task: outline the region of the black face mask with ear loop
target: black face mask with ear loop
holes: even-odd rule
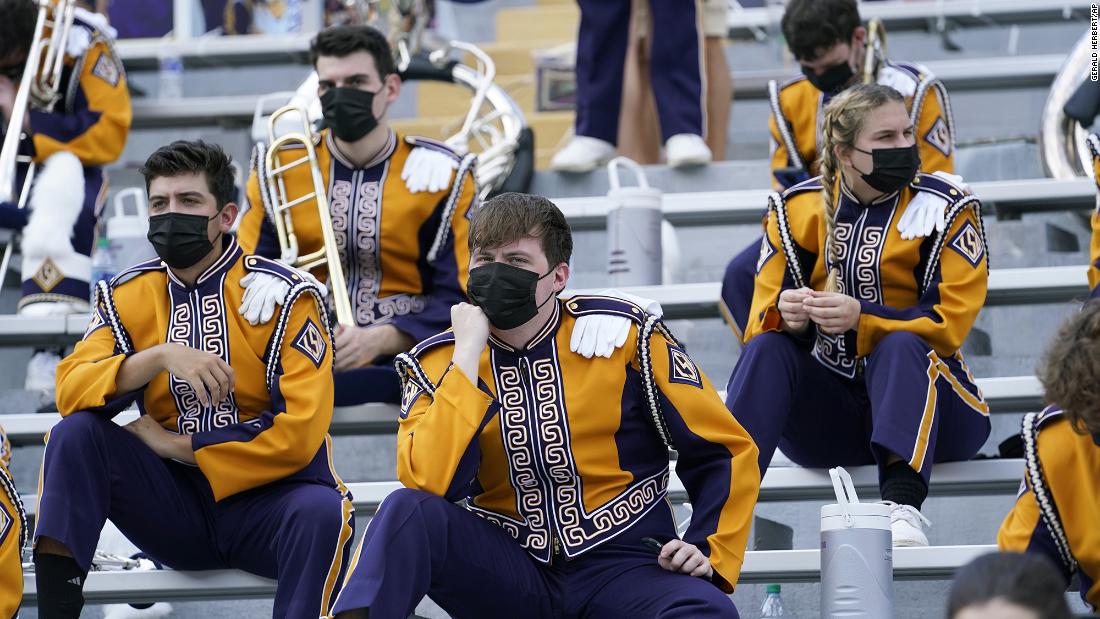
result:
[[[864,173],[853,166],[867,184],[873,188],[883,193],[891,193],[899,190],[914,180],[920,166],[920,155],[916,143],[908,147],[890,148],[877,148],[867,151],[854,147],[859,152],[871,155],[872,159],[872,170],[868,173]]]
[[[557,295],[552,294],[540,304],[536,299],[536,286],[540,280],[553,273],[553,268],[541,277],[535,272],[501,262],[494,262],[470,269],[467,284],[467,293],[472,303],[482,308],[491,324],[500,330],[510,330],[518,327],[535,317],[542,306]]]
[[[331,128],[334,135],[346,142],[356,142],[375,129],[379,123],[373,112],[373,100],[378,93],[360,90],[356,88],[340,87],[331,88],[320,97],[323,115],[326,125]]]
[[[170,267],[176,269],[186,269],[192,267],[206,256],[214,249],[214,245],[222,236],[221,231],[213,242],[209,239],[207,229],[209,222],[220,216],[221,208],[213,218],[202,215],[179,213],[174,212],[150,217],[147,237],[159,257]]]
[[[820,75],[815,74],[813,70],[805,66],[802,66],[803,73],[811,84],[820,91],[829,96],[835,95],[845,89],[851,82],[855,74],[846,60],[827,69]]]

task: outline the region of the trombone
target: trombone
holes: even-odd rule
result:
[[[275,112],[268,118],[268,140],[266,153],[258,153],[264,167],[260,189],[264,196],[265,208],[274,225],[281,252],[280,262],[307,271],[322,266],[326,267],[329,287],[337,322],[348,327],[356,326],[335,237],[324,178],[318,162],[313,132],[305,110],[289,104]],[[294,229],[291,208],[312,200],[318,213],[322,234],[322,248],[302,256]],[[313,191],[291,199],[287,194],[285,175],[288,171],[307,164],[311,174]],[[277,135],[276,126],[280,118],[292,114],[299,115],[302,129]],[[303,148],[306,154],[284,164],[282,151],[300,154]]]
[[[66,45],[72,28],[76,6],[75,0],[37,0],[39,8],[34,33],[16,95],[0,154],[0,202],[16,202],[21,209],[26,207],[36,166],[28,158],[20,157],[18,152],[23,133],[22,128],[28,107],[32,104],[36,107],[49,109],[59,100]],[[0,288],[3,283],[12,254],[14,241],[9,241],[0,264]],[[15,189],[19,163],[27,163],[29,167],[21,189],[17,196]],[[50,31],[47,39],[47,27]]]
[[[869,84],[876,82],[878,70],[886,57],[886,31],[882,20],[876,17],[870,20],[868,27],[868,35],[865,56],[862,71],[862,83]]]

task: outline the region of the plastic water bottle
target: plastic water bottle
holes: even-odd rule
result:
[[[95,287],[98,282],[102,280],[110,281],[117,273],[114,257],[109,238],[106,236],[100,236],[97,240],[91,263],[91,275],[90,282],[92,287],[91,300],[94,304],[95,296]]]
[[[164,100],[171,100],[180,99],[183,94],[182,81],[183,63],[181,58],[170,43],[162,43],[158,51],[159,72],[158,77],[158,98]]]
[[[784,610],[780,595],[781,587],[779,584],[769,584],[767,587],[767,596],[762,606],[760,616],[762,619],[786,617],[790,617],[784,613]]]

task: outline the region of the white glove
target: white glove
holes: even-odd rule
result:
[[[283,304],[291,286],[281,278],[263,272],[250,272],[240,280],[240,285],[246,288],[242,303],[238,311],[252,325],[267,323],[274,316],[275,306]]]
[[[570,350],[587,358],[595,356],[610,358],[614,351],[624,345],[630,333],[631,322],[628,318],[604,314],[597,314],[579,317],[571,335]],[[640,297],[614,289],[603,290],[598,294],[624,299],[642,307],[648,313],[659,317],[663,316],[663,309],[657,301]]]
[[[405,182],[410,192],[417,193],[422,191],[437,192],[447,188],[450,184],[452,173],[458,165],[454,158],[449,155],[427,147],[416,147],[410,153],[403,168],[401,177]]]
[[[251,325],[263,324],[268,322],[274,314],[275,307],[283,305],[291,286],[283,279],[263,272],[250,272],[240,280],[240,285],[246,289],[239,311]],[[291,269],[305,280],[316,285],[322,298],[327,297],[327,287],[309,273],[298,269]]]
[[[944,215],[949,202],[929,192],[920,191],[911,201],[899,220],[897,227],[903,240],[907,240],[929,236],[934,232],[942,232],[945,226]],[[964,183],[961,176],[938,171],[933,174],[959,187],[967,194],[971,192],[970,187]]]

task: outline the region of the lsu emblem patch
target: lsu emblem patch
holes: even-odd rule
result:
[[[292,347],[303,353],[310,361],[314,363],[315,367],[319,368],[324,358],[327,351],[327,345],[322,335],[320,330],[312,320],[307,317],[307,320],[292,343]]]
[[[98,308],[93,311],[89,324],[86,329],[82,339],[86,340],[94,331],[106,324],[100,310]]]
[[[6,508],[3,504],[0,504],[0,543],[3,543],[11,532],[15,522],[15,518]]]
[[[925,141],[930,144],[946,156],[950,156],[952,151],[952,143],[949,129],[946,123],[942,117],[938,117],[932,127],[924,137]]]
[[[697,367],[684,350],[668,342],[669,362],[670,371],[669,382],[691,385],[701,389],[703,388],[702,379],[701,375]]]
[[[413,405],[424,391],[416,381],[411,379],[406,378],[402,390],[402,396],[400,408],[400,418],[404,419],[407,418]]]
[[[984,245],[980,235],[975,227],[970,221],[966,221],[962,227],[955,235],[950,242],[949,247],[965,258],[975,269],[979,264],[985,253]]]
[[[119,82],[121,72],[117,64],[110,54],[106,53],[101,53],[93,69],[92,74],[108,83],[113,87],[117,86]]]
[[[775,249],[771,244],[767,235],[763,235],[759,255],[756,265],[756,273],[759,275],[768,260],[777,253]]]

